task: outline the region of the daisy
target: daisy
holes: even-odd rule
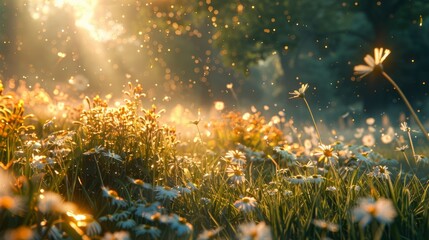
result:
[[[389,179],[391,174],[390,171],[386,170],[389,168],[387,166],[383,166],[379,165],[373,167],[373,171],[369,173],[368,172],[368,177],[369,176],[381,179]]]
[[[25,206],[23,201],[20,197],[16,196],[12,196],[6,195],[4,196],[0,196],[0,213],[3,209],[7,210],[13,214],[17,214],[21,213],[24,209],[24,205]]]
[[[112,200],[112,204],[119,207],[123,207],[127,206],[127,202],[121,197],[118,194],[115,190],[112,190],[108,188],[103,186],[102,188],[103,196],[111,199]]]
[[[414,156],[416,157],[416,162],[418,163],[422,162],[421,163],[425,164],[429,164],[429,158],[424,155],[418,155]]]
[[[257,204],[256,199],[252,197],[243,197],[243,198],[234,202],[234,206],[239,210],[245,213],[249,212],[255,209],[255,208]]]
[[[63,212],[64,202],[63,198],[58,194],[54,192],[46,192],[39,195],[38,207],[39,211],[45,214],[52,212]]]
[[[410,132],[411,130],[412,129],[408,126],[407,122],[402,122],[400,125],[400,130],[404,131],[405,132]]]
[[[171,228],[176,231],[176,232],[179,237],[184,235],[188,235],[192,233],[193,229],[193,227],[186,219],[175,214],[170,218],[169,223],[171,224]]]
[[[131,239],[128,232],[124,231],[118,231],[120,232],[116,232],[112,233],[108,232],[102,237],[102,240],[131,240]]]
[[[235,164],[242,165],[246,164],[246,157],[244,153],[240,151],[236,150],[231,150],[227,152],[224,158],[226,161]]]
[[[398,147],[397,148],[396,146],[395,151],[399,151],[403,152],[410,147],[407,146],[409,145],[403,145]]]
[[[307,84],[302,84],[300,88],[297,90],[292,91],[294,92],[288,93],[292,95],[294,95],[289,99],[296,98],[305,98],[305,91],[308,89],[309,85]]]
[[[201,233],[198,235],[197,240],[208,240],[212,239],[217,236],[219,232],[224,228],[220,227],[212,230],[205,230]]]
[[[332,232],[336,232],[340,229],[339,228],[338,224],[331,223],[324,220],[315,219],[314,218],[313,223],[316,227],[323,229],[321,230],[326,230]]]
[[[120,221],[116,223],[116,225],[118,228],[125,229],[131,229],[137,225],[137,223],[132,219],[128,219],[124,221]]]
[[[86,229],[86,233],[89,237],[93,237],[97,236],[102,232],[102,228],[100,224],[96,221],[94,220],[87,225]]]
[[[291,147],[290,146],[286,146],[280,147],[281,146],[277,146],[273,148],[274,152],[275,152],[280,156],[281,160],[284,160],[291,163],[295,162],[297,159],[296,155],[290,152]]]
[[[151,239],[156,239],[160,238],[161,234],[161,230],[156,227],[145,224],[141,224],[143,225],[140,225],[135,228],[134,229],[136,235],[140,237],[141,236],[150,236]]]
[[[376,68],[383,69],[382,64],[383,62],[391,52],[389,49],[378,48],[374,48],[374,57],[368,54],[364,57],[364,61],[365,61],[367,65],[358,65],[354,67],[354,74],[357,75],[361,75],[360,78],[364,77],[375,70]]]
[[[359,223],[361,227],[365,227],[372,219],[376,219],[383,224],[387,224],[392,223],[394,219],[397,215],[395,208],[392,201],[388,199],[380,198],[376,202],[371,198],[364,198],[359,200],[359,206],[354,207],[352,211],[353,217],[353,221]]]
[[[290,183],[295,184],[302,184],[306,182],[307,181],[306,177],[305,177],[301,175],[296,175],[294,176],[293,176],[288,179]]]
[[[155,189],[156,194],[155,198],[160,201],[163,200],[172,200],[180,196],[180,192],[175,189],[172,188],[167,186],[161,187],[163,186],[157,186]]]
[[[226,170],[227,175],[232,183],[235,184],[241,184],[245,182],[245,175],[243,170],[241,166],[239,165],[230,165]]]
[[[251,223],[246,223],[239,226],[240,232],[239,239],[242,240],[271,240],[272,238],[271,231],[270,227],[265,224],[265,222],[261,222],[257,224],[253,222]]]
[[[335,163],[338,158],[338,157],[337,153],[334,152],[334,148],[330,145],[328,145],[320,144],[319,149],[316,149],[314,155],[319,157],[318,161],[322,161],[326,163]]]
[[[147,183],[140,179],[135,179],[128,177],[129,181],[133,184],[138,185],[136,186],[140,186],[146,189],[152,189],[152,185],[149,183]]]
[[[307,181],[311,183],[320,183],[324,181],[322,180],[324,180],[322,176],[318,174],[315,174],[311,175],[311,176],[307,178]]]
[[[326,189],[326,191],[333,192],[337,191],[337,188],[334,186],[328,186]]]

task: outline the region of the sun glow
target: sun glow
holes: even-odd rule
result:
[[[36,20],[44,21],[48,20],[49,16],[53,14],[54,10],[62,10],[72,13],[75,20],[75,25],[79,28],[84,30],[88,33],[90,37],[96,41],[103,42],[114,40],[124,33],[124,28],[122,24],[115,22],[112,18],[112,13],[108,11],[106,12],[102,10],[98,0],[57,0],[53,1],[43,0],[31,0],[28,4],[28,10],[30,13],[32,18]]]

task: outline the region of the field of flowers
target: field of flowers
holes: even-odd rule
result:
[[[195,138],[182,137],[172,125],[162,124],[163,111],[155,106],[144,108],[145,96],[142,86],[129,84],[122,102],[111,106],[106,99],[86,97],[83,102],[67,100],[67,94],[58,89],[51,95],[38,86],[31,89],[21,87],[9,89],[10,83],[2,82],[0,86],[0,239],[425,239],[429,232],[428,159],[424,146],[424,129],[412,129],[405,120],[400,126],[376,125],[373,118],[367,119],[365,127],[352,129],[351,136],[345,136],[335,130],[321,132],[305,96],[308,85],[304,84],[290,95],[308,109],[313,126],[298,126],[281,114],[268,119],[259,112],[225,112],[215,119],[190,121],[188,125],[195,127]],[[376,49],[375,60],[369,55],[364,59],[368,66],[358,66],[354,69],[360,74],[367,74],[377,69],[383,73],[381,63],[387,55]],[[378,149],[373,147],[380,137],[384,145]],[[423,143],[415,146],[416,139]]]

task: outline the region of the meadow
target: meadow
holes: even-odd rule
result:
[[[0,161],[0,235],[2,239],[425,239],[429,231],[428,161],[424,130],[410,127],[412,120],[407,118],[398,126],[392,126],[387,120],[377,124],[373,118],[368,118],[364,127],[351,125],[342,129],[348,134],[332,129],[319,131],[319,126],[305,97],[308,85],[302,84],[301,88],[291,93],[292,101],[302,101],[302,107],[309,109],[309,118],[314,124],[310,126],[302,126],[282,114],[266,118],[259,112],[221,111],[212,119],[196,119],[186,124],[194,129],[192,137],[181,133],[171,124],[166,123],[161,119],[165,111],[154,106],[144,107],[148,102],[142,85],[129,84],[124,91],[124,99],[116,104],[109,104],[108,100],[97,96],[77,100],[67,99],[67,93],[58,89],[49,95],[42,87],[10,89],[10,83],[2,82],[0,86]],[[368,66],[354,68],[358,74],[367,74],[377,70],[383,72],[381,64],[387,55],[375,52],[375,59],[364,58]]]

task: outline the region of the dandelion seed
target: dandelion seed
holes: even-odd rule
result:
[[[382,64],[383,62],[391,52],[389,49],[378,48],[374,48],[374,57],[368,54],[364,57],[364,61],[365,61],[367,65],[358,65],[354,67],[355,76],[356,75],[360,75],[360,79],[364,77],[375,70],[377,68],[381,69],[382,71],[383,67]]]
[[[239,210],[245,213],[249,212],[254,210],[257,204],[255,198],[251,197],[243,197],[243,198],[234,202],[234,206]]]
[[[375,139],[373,135],[371,134],[367,134],[362,137],[362,141],[363,145],[370,147],[374,146],[375,142]]]
[[[374,166],[372,172],[368,173],[368,176],[377,178],[382,179],[390,179],[390,171],[388,171],[388,167],[387,166],[383,166],[379,165],[380,166]]]
[[[397,215],[393,202],[389,199],[380,198],[376,202],[371,198],[364,198],[359,200],[359,205],[353,208],[352,212],[353,216],[353,222],[359,222],[360,227],[364,227],[374,218],[384,224],[388,224],[392,223],[394,219]]]
[[[288,93],[292,95],[294,96],[290,97],[290,99],[297,98],[305,98],[305,91],[308,89],[309,85],[307,84],[302,84],[300,88],[297,90],[292,91],[294,92]]]
[[[253,222],[252,223],[248,223],[240,225],[239,227],[240,231],[239,238],[241,240],[271,240],[272,236],[270,227],[265,224],[265,222],[261,222],[257,224]]]
[[[160,238],[161,234],[161,230],[156,227],[145,224],[143,224],[134,228],[134,231],[137,236],[150,236],[151,239],[156,239]]]
[[[339,228],[338,224],[331,223],[324,220],[315,219],[314,218],[313,223],[316,227],[323,229],[321,230],[326,230],[332,232],[336,232],[340,229]]]

